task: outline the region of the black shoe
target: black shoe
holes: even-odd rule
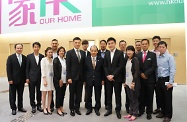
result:
[[[108,110],[104,115],[105,116],[109,116],[111,114],[113,114],[111,113],[113,112]]]
[[[36,108],[34,106],[32,109],[32,113],[36,113]]]
[[[153,114],[157,114],[161,112],[160,108],[158,108],[154,110],[153,113]]]
[[[12,115],[16,115],[16,110],[12,110]]]
[[[150,120],[152,119],[152,115],[151,114],[147,114],[147,119]]]
[[[67,113],[65,112],[61,112],[64,114],[62,115],[67,115]]]
[[[95,112],[97,116],[100,116],[100,114],[99,110],[95,109]]]
[[[88,109],[90,110],[87,110],[86,115],[88,115],[92,113],[92,110]]]
[[[164,116],[164,114],[160,113],[155,117],[158,118],[163,118]]]
[[[52,113],[54,110],[54,108],[50,108],[51,110]]]
[[[71,110],[70,114],[71,116],[75,116],[75,111],[73,110]]]
[[[52,111],[49,112],[47,109],[48,114],[51,115],[52,115]]]
[[[64,115],[62,112],[60,115],[60,112],[59,114],[57,110],[57,115],[61,116],[65,116]]]
[[[120,119],[121,119],[121,115],[120,112],[116,112],[117,118]]]
[[[79,115],[81,115],[81,112],[79,110],[75,110],[75,113]]]
[[[165,117],[163,121],[164,122],[170,122],[172,120],[170,118],[166,117]]]
[[[37,107],[37,110],[41,112],[43,112],[43,109],[41,107]]]
[[[44,115],[48,115],[48,113],[47,108],[46,110],[45,108],[46,112],[43,110]]]
[[[18,111],[22,112],[26,112],[28,111],[23,108],[19,108],[21,109],[18,109]]]

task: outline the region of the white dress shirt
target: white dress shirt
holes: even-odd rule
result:
[[[116,51],[116,47],[113,51],[110,50],[111,62],[112,63],[115,51]]]
[[[57,57],[58,57],[57,52],[53,52],[53,59]]]
[[[39,55],[36,55],[34,54],[35,59],[38,66],[39,60]]]

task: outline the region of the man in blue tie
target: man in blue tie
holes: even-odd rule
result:
[[[100,50],[99,50],[97,55],[102,57],[104,60],[105,54],[105,53],[109,51],[109,50],[106,49],[107,45],[107,44],[106,40],[101,40],[100,43]],[[103,83],[101,84],[104,84],[104,96],[105,94],[104,99],[105,109],[107,110],[108,109],[107,102],[107,93],[106,82],[106,78],[105,78]]]

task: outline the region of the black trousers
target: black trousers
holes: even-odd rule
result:
[[[29,84],[29,90],[30,104],[32,108],[35,108],[37,106],[37,107],[41,107],[41,93],[40,88],[41,84],[41,80],[37,80],[39,81],[33,82],[31,81]],[[36,96],[37,104],[35,102],[35,94],[36,92]]]
[[[146,83],[141,83],[140,93],[139,98],[139,111],[140,113],[144,113],[145,109],[146,106],[146,113],[148,114],[152,114],[153,110],[153,102],[154,90],[155,84],[153,83],[148,83],[150,84]]]
[[[156,103],[157,109],[160,108],[161,108],[161,104],[159,100],[158,95],[159,94],[157,89],[155,84],[155,89],[156,99]]]
[[[63,106],[65,96],[66,88],[66,83],[64,83],[62,87],[58,87],[54,88],[56,89],[56,108],[64,107]]]
[[[130,109],[129,114],[134,115],[132,116],[137,116],[138,115],[139,107],[138,109],[139,105],[138,98],[139,94],[137,93],[140,91],[136,91],[136,93],[134,90],[130,89],[128,85],[127,84],[126,89],[129,99],[130,105]]]
[[[129,111],[130,103],[130,102],[127,91],[127,87],[123,88],[125,89],[126,99],[125,106],[127,111],[128,109]]]
[[[108,79],[106,83],[107,87],[107,102],[108,110],[111,111],[112,111],[112,102],[113,88],[114,88],[115,95],[116,109],[115,107],[116,112],[122,111],[121,110],[121,104],[122,106],[121,101],[121,97],[122,83],[120,82],[112,81],[108,81]]]
[[[159,78],[156,84],[157,93],[158,99],[161,104],[161,108],[162,112],[163,113],[165,117],[167,117],[171,119],[172,117],[173,112],[172,101],[172,97],[173,87],[167,90],[167,85],[166,87],[165,82],[169,82],[169,77],[165,77],[167,78]]]
[[[101,90],[102,86],[101,85],[97,86],[93,86],[86,85],[86,89],[87,97],[86,96],[87,100],[86,99],[87,108],[88,110],[92,110],[92,99],[93,87],[94,87],[95,97],[96,104],[95,105],[95,109],[98,110],[101,108]]]
[[[75,81],[74,79],[72,82],[72,84],[69,84],[69,90],[70,94],[69,101],[69,109],[72,110],[79,110],[80,108],[80,104],[82,96],[83,82],[80,78],[79,80]]]
[[[104,105],[107,106],[107,90],[106,79],[104,82]]]
[[[24,87],[24,83],[20,83],[18,84],[10,84],[9,87],[9,98],[10,106],[12,110],[16,110],[18,105],[18,108],[19,109],[23,108],[23,95]],[[16,92],[17,94],[18,99],[17,102],[18,103],[17,107],[15,102],[17,101],[16,100]]]

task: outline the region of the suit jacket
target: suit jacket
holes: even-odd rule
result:
[[[97,55],[102,57],[101,54],[101,50],[99,50]],[[105,55],[106,53],[106,52],[110,51],[106,49]]]
[[[146,74],[145,75],[148,79],[145,80],[141,78],[141,82],[146,83],[155,83],[156,81],[155,72],[157,67],[156,54],[152,52],[148,51],[146,57],[145,61],[143,63],[142,57],[143,59],[142,54],[143,56],[142,52],[141,52],[136,55],[139,61],[140,69],[140,74],[142,73]]]
[[[45,55],[39,54],[39,60],[38,65],[35,58],[34,53],[30,53],[32,54],[27,55],[27,59],[26,72],[26,79],[29,79],[31,83],[32,82],[41,81],[41,68],[40,64],[41,60],[44,56]]]
[[[120,50],[116,49],[114,55],[112,63],[111,64],[111,60],[110,51],[106,52],[104,59],[104,66],[105,76],[112,75],[114,75],[114,78],[115,82],[124,82],[123,72],[124,64],[124,56],[122,52]]]
[[[139,91],[141,86],[140,81],[140,73],[139,62],[137,58],[138,57],[134,57],[134,59],[133,57],[131,61],[132,65],[131,70],[133,78],[133,82],[135,83],[135,91],[138,95],[140,91]],[[124,76],[125,74],[125,78],[124,78],[126,82],[126,71],[125,69]],[[125,63],[125,67],[126,69],[126,64]],[[127,61],[126,62],[127,64]]]
[[[60,61],[58,57],[56,57],[55,59],[54,57],[53,64],[53,71],[54,75],[53,79],[54,85],[55,88],[60,87],[59,85],[59,81],[61,78],[62,70],[62,66]]]
[[[87,51],[87,56],[85,55],[85,57],[88,57],[91,56],[90,52],[89,51]],[[86,54],[86,53],[85,54]]]
[[[16,55],[16,53],[15,53],[11,55],[10,55],[7,60],[6,68],[7,72],[8,81],[13,81],[13,84],[18,84],[27,82],[26,81],[26,56],[22,55],[22,63],[20,67],[20,65]]]
[[[98,86],[102,85],[102,80],[104,80],[104,72],[103,65],[104,61],[103,63],[103,58],[99,56],[98,55],[96,61],[96,65],[95,69],[93,68],[91,56],[87,57],[86,56],[85,63],[85,75],[86,85],[92,86],[95,85],[93,86]]]
[[[80,77],[83,82],[84,79],[84,68],[85,56],[85,52],[81,50],[80,49],[81,59],[79,63],[77,55],[74,49],[71,50],[67,51],[66,60],[66,64],[67,68],[66,66],[67,72],[67,79],[78,80],[79,78]]]

